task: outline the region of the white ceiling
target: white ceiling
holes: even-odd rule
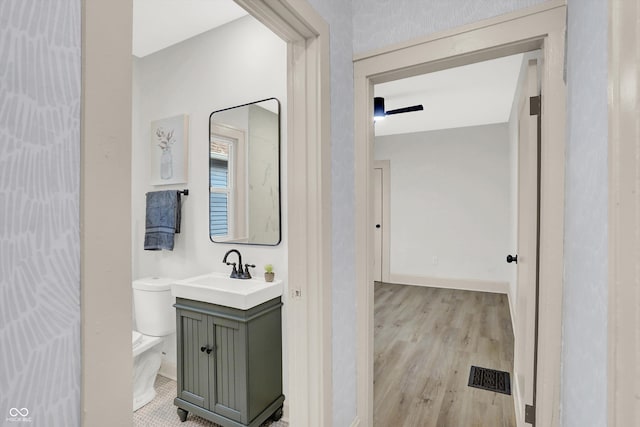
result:
[[[232,0],[133,0],[133,40],[132,53],[138,57],[143,57],[204,32],[232,21],[246,15],[246,11],[239,6]]]
[[[424,111],[406,113],[388,116],[382,120],[378,120],[375,125],[376,136],[444,129],[508,122],[521,66],[523,55],[519,54],[506,57],[376,85],[374,89],[375,96],[385,97],[385,111],[420,104],[424,105]]]
[[[377,136],[498,123],[503,123],[508,121],[521,65],[523,54],[511,56],[376,85],[374,95],[384,97],[386,110],[420,104],[424,105],[424,111],[393,115],[376,122],[375,131]],[[134,0],[133,33],[133,54],[138,57],[145,56],[247,15],[246,11],[231,0]]]

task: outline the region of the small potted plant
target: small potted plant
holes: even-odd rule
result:
[[[264,266],[265,270],[264,276],[266,282],[273,282],[275,274],[273,271],[273,265],[271,264],[267,264]]]

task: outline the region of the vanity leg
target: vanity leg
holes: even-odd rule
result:
[[[276,422],[282,418],[283,414],[283,407],[281,406],[273,413],[272,417],[271,417],[273,421],[277,421]]]
[[[188,411],[185,410],[181,408],[177,408],[177,413],[181,422],[185,422],[188,414]]]

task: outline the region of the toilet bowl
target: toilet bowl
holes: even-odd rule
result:
[[[173,306],[174,300],[171,294],[171,284],[174,280],[167,278],[150,277],[134,281],[132,285],[133,289],[133,302],[135,315],[136,327],[132,332],[133,372],[133,410],[135,411],[150,402],[155,396],[154,382],[162,361],[162,345],[165,338],[175,332],[175,312]]]

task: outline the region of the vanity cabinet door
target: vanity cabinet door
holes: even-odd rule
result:
[[[281,298],[275,298],[246,311],[177,297],[175,306],[177,315],[178,385],[177,396],[173,403],[179,408],[178,413],[181,419],[186,419],[186,413],[190,412],[223,426],[255,426],[261,424],[274,414],[281,413],[284,397],[282,393],[281,316]]]
[[[208,408],[209,398],[209,357],[207,353],[207,346],[213,346],[213,342],[208,343],[207,320],[208,316],[187,310],[177,309],[177,345],[178,387],[177,394],[179,398],[204,408]]]
[[[215,413],[239,422],[248,423],[247,414],[246,365],[246,325],[236,321],[217,317],[209,317],[209,329],[215,340],[215,356],[209,359],[209,371],[212,379],[209,391],[211,410]]]

